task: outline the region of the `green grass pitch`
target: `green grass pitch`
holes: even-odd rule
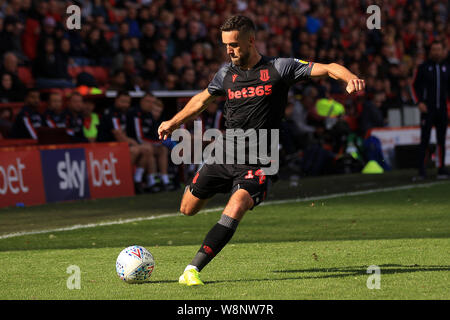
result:
[[[57,232],[53,232],[0,239],[0,299],[169,299],[173,300],[196,299],[413,299],[450,299],[450,182],[425,187],[301,202],[296,202],[259,206],[245,216],[232,240],[224,249],[202,272],[203,287],[185,287],[177,283],[178,278],[199,247],[206,233],[219,217],[221,211],[201,213],[194,217],[172,216],[159,219]],[[149,283],[131,286],[121,281],[115,273],[115,261],[122,248],[138,243],[151,251],[155,258],[156,266]],[[110,209],[106,201],[100,202],[67,203],[55,205],[56,210],[106,210]],[[0,210],[0,224],[9,225],[14,232],[14,214],[21,220],[24,208]],[[81,289],[67,288],[67,267],[77,265],[81,272]],[[148,201],[147,197],[135,197],[131,206],[130,199],[114,200],[114,207],[119,212],[131,211],[142,202]],[[380,267],[380,289],[368,289],[367,281],[372,274],[366,271],[371,264]],[[46,217],[48,206],[28,208],[38,223],[39,217]],[[177,206],[178,198],[172,197],[173,207]],[[40,223],[53,226],[51,220]]]

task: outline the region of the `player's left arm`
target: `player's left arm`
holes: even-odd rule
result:
[[[312,77],[328,76],[334,79],[339,80],[345,81],[347,83],[346,92],[351,93],[356,92],[364,90],[365,86],[365,81],[359,78],[349,70],[343,66],[336,63],[325,64],[317,63],[313,63],[310,75]]]

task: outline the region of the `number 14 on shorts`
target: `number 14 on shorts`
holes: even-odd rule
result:
[[[259,177],[259,184],[264,184],[266,177],[263,170],[262,169],[257,169],[253,175],[253,170],[249,170],[248,169],[247,174],[244,178],[247,179],[252,179],[256,176]]]

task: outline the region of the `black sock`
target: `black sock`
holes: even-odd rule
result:
[[[208,233],[205,238],[202,245],[194,258],[190,264],[197,267],[200,272],[217,254],[218,254],[231,239],[238,225],[239,221],[232,218],[226,215],[222,214],[221,219],[213,227]]]

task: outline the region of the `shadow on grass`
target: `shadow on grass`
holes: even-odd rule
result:
[[[286,274],[300,274],[296,276],[278,278],[242,279],[209,281],[204,282],[206,283],[216,283],[239,282],[277,281],[282,280],[298,280],[315,279],[342,278],[373,274],[373,272],[367,272],[368,266],[347,266],[349,267],[325,268],[295,269],[277,270],[272,271],[273,273]],[[442,271],[450,271],[450,266],[446,265],[430,265],[426,266],[420,265],[383,264],[378,266],[380,268],[381,276],[388,274],[395,274],[419,272]],[[309,275],[312,273],[321,273],[316,275]]]

